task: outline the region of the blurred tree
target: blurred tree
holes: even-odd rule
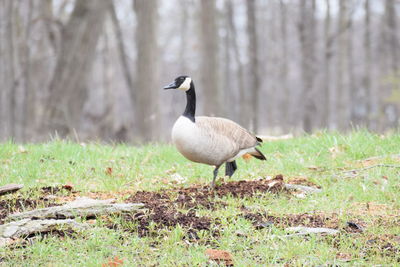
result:
[[[259,101],[260,83],[259,64],[258,43],[256,23],[256,0],[246,0],[247,16],[247,23],[248,45],[249,69],[249,86],[246,90],[250,91],[249,101],[245,101],[245,105],[249,108],[248,112],[253,132],[259,132]]]
[[[234,74],[225,77],[230,81],[226,83],[233,87],[230,87],[227,89],[231,91],[234,86],[231,81],[237,81],[236,87],[237,91],[235,96],[234,107],[234,116],[241,125],[248,127],[249,122],[246,118],[245,110],[244,105],[241,104],[244,99],[245,99],[246,89],[244,85],[244,75],[243,64],[240,57],[240,51],[238,41],[237,27],[236,27],[234,19],[235,17],[235,11],[234,6],[231,0],[226,0],[225,2],[226,18],[228,37],[230,40],[230,44],[232,51],[232,57],[235,70]],[[232,66],[227,64],[227,68]],[[232,79],[235,77],[237,79]]]
[[[0,117],[1,123],[0,132],[1,136],[8,137],[6,136],[15,137],[15,121],[16,113],[15,115],[16,95],[16,81],[15,76],[14,53],[15,46],[14,39],[15,24],[14,21],[14,6],[16,2],[12,0],[4,0],[0,2],[0,17],[5,19],[4,24],[0,33],[0,75],[2,89],[0,93]]]
[[[159,115],[157,92],[156,90],[160,90],[158,84],[158,78],[157,62],[158,57],[157,34],[157,23],[158,19],[157,10],[158,0],[133,0],[133,5],[137,20],[136,35],[135,34],[137,62],[136,60],[137,71],[136,82],[134,90],[131,89],[131,96],[134,107],[135,117],[135,130],[137,141],[144,142],[155,140],[159,135],[157,124],[157,120]]]
[[[325,107],[324,118],[324,125],[331,129],[335,129],[337,126],[337,106],[336,99],[337,101],[336,91],[331,85],[331,60],[333,55],[332,46],[333,41],[331,34],[331,0],[326,0],[326,8],[324,24],[324,72],[324,77],[323,75],[324,83],[324,94],[322,103]]]
[[[208,115],[216,115],[220,116],[221,106],[225,104],[221,98],[221,92],[218,81],[219,77],[218,54],[218,44],[219,40],[218,33],[216,1],[212,0],[200,0],[200,34],[201,60],[200,65],[202,96],[203,100],[204,113]]]
[[[316,36],[315,23],[315,14],[316,4],[315,0],[310,1],[306,0],[301,0],[300,5],[300,19],[298,24],[301,49],[301,71],[303,84],[302,85],[302,92],[304,96],[302,126],[305,132],[311,132],[314,124],[313,120],[316,120],[317,109],[315,101],[316,101],[315,86],[315,43],[314,41]]]
[[[79,128],[81,120],[83,107],[85,103],[87,95],[87,78],[90,71],[95,54],[97,41],[102,30],[107,8],[107,0],[87,0],[83,1],[76,1],[73,11],[66,25],[62,27],[61,40],[61,45],[57,59],[55,70],[49,88],[49,93],[47,110],[43,121],[44,127],[52,132],[56,131],[59,136],[63,137],[69,134],[75,129]]]
[[[348,75],[349,71],[348,67],[349,53],[348,55],[349,49],[348,50],[349,40],[349,32],[346,30],[349,26],[348,13],[349,15],[348,8],[349,2],[346,0],[338,0],[339,10],[337,26],[340,32],[338,37],[336,71],[337,75],[336,80],[337,101],[338,107],[337,106],[338,120],[338,128],[342,130],[349,126],[350,120],[350,112],[351,110],[349,82]]]

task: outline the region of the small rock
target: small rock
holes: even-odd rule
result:
[[[262,222],[255,225],[255,229],[260,230],[260,229],[269,228],[273,226],[273,222],[268,221],[266,222]]]
[[[351,228],[352,229],[357,230],[362,232],[363,230],[364,232],[364,228],[360,225],[354,222],[352,222],[350,221],[346,223],[346,226]]]

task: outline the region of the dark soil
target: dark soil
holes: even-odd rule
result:
[[[284,188],[282,175],[278,175],[273,179],[263,179],[252,181],[234,181],[218,185],[212,191],[209,186],[196,186],[185,188],[170,189],[157,192],[140,191],[131,196],[126,200],[127,202],[144,203],[149,212],[125,216],[124,219],[131,221],[135,221],[138,225],[138,230],[139,235],[145,235],[149,234],[149,226],[151,222],[156,223],[156,228],[172,227],[179,224],[189,231],[192,236],[197,236],[195,231],[202,230],[211,230],[212,223],[210,218],[197,216],[195,210],[198,207],[203,207],[209,209],[215,209],[216,206],[223,206],[227,204],[214,198],[221,197],[230,195],[234,197],[250,197],[256,194],[268,192],[273,193],[283,192]],[[178,209],[190,209],[186,214],[178,210]],[[214,231],[214,235],[218,235],[218,231]]]
[[[0,200],[0,224],[4,224],[4,220],[9,214],[22,211],[31,210],[41,207],[47,207],[54,206],[58,205],[52,200],[44,199],[32,199],[26,198],[19,196],[21,197],[19,197],[15,199],[10,199]]]
[[[59,196],[64,195],[68,195],[70,192],[62,187],[52,187],[48,186],[50,187],[33,188],[24,193],[19,192],[15,194],[2,197],[4,199],[0,199],[0,225],[4,224],[4,220],[8,215],[13,213],[31,210],[39,208],[56,206],[61,204],[56,203],[55,199],[50,197],[57,195]]]
[[[260,229],[263,228],[268,227],[273,225],[277,227],[284,228],[298,226],[310,227],[317,228],[322,228],[341,229],[349,233],[361,233],[364,229],[364,223],[357,219],[351,222],[342,222],[338,219],[338,215],[336,213],[328,214],[314,213],[292,214],[286,214],[283,216],[276,216],[258,213],[244,212],[242,217],[251,221],[255,227]]]

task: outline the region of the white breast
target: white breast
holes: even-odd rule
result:
[[[201,128],[185,116],[180,116],[173,126],[172,133],[172,139],[179,152],[188,159],[192,161],[216,166],[221,164],[226,160],[232,156],[231,146],[226,143],[230,140],[223,140],[226,138],[219,139],[217,143],[215,137],[215,133],[212,133]]]

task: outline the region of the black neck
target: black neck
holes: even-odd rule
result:
[[[187,104],[184,112],[183,115],[184,116],[188,118],[193,122],[195,122],[195,117],[196,103],[196,99],[195,88],[193,82],[191,82],[190,87],[190,89],[186,91],[187,100]]]

